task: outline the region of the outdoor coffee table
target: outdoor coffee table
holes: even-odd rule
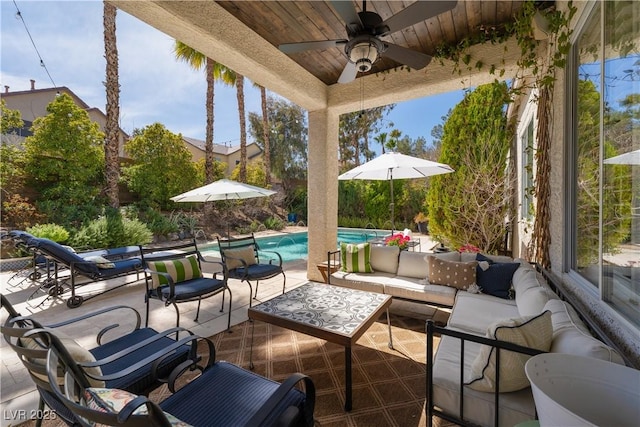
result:
[[[313,282],[309,282],[267,301],[249,308],[247,317],[254,321],[259,320],[334,343],[345,347],[345,410],[350,411],[352,407],[352,346],[386,309],[389,332],[389,347],[393,348],[392,336],[388,308],[391,303],[391,296],[377,293],[368,292]],[[253,329],[250,352],[250,366],[252,370]]]

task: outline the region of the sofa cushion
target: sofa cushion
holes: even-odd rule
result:
[[[426,260],[428,264],[430,258],[433,257],[449,261],[461,261],[461,255],[459,252],[455,251],[449,251],[451,252],[431,253],[430,253],[424,256],[425,262]]]
[[[502,320],[490,326],[487,332],[487,338],[496,339],[548,352],[551,346],[553,334],[551,319],[551,312],[546,311],[537,316]],[[500,376],[499,391],[503,393],[520,390],[530,385],[524,370],[525,362],[533,356],[507,351],[500,351]],[[480,351],[471,366],[471,375],[465,384],[471,388],[478,391],[492,392],[496,390],[496,348],[483,345]]]
[[[429,257],[429,282],[432,284],[451,286],[462,290],[466,289],[471,285],[475,284],[476,280],[476,272],[477,262],[463,262],[449,261],[434,257]]]
[[[341,243],[341,261],[342,271],[350,272],[371,273],[374,271],[371,266],[370,259],[371,243],[353,244]]]
[[[501,299],[485,294],[473,294],[461,291],[456,294],[454,307],[449,317],[447,327],[465,332],[473,333],[477,335],[485,335],[489,326],[498,320],[519,317],[518,310],[514,300],[509,300]]]
[[[433,402],[439,408],[450,414],[459,414],[461,397],[460,378],[460,363],[461,347],[460,340],[454,337],[442,335],[434,357],[433,376]],[[514,426],[525,421],[536,418],[536,409],[530,387],[521,390],[509,393],[502,393],[499,398],[499,407],[498,420],[500,426]],[[464,398],[464,419],[468,422],[484,426],[493,426],[495,414],[495,396],[491,393],[480,392],[464,386],[462,391]],[[465,342],[464,351],[464,377],[466,378],[470,371],[472,362],[480,350],[481,344],[470,342]]]
[[[547,302],[544,308],[552,313],[553,338],[551,346],[551,352],[558,353],[563,353],[595,358],[612,362],[624,365],[624,361],[620,355],[613,349],[591,335],[573,307],[566,302],[556,299],[552,299]]]
[[[371,248],[371,258],[370,256],[371,268],[376,272],[381,272],[393,274],[396,274],[398,267],[400,248],[396,246],[391,246],[373,245]]]
[[[371,292],[384,293],[384,284],[391,280],[395,276],[388,273],[380,273],[378,272],[370,274],[360,273],[350,273],[338,271],[331,275],[330,285],[335,285],[355,289]]]
[[[428,264],[423,253],[410,251],[400,251],[399,262],[397,273],[398,276],[422,279],[426,279],[428,276]]]
[[[530,316],[539,314],[542,312],[545,305],[549,299],[549,294],[545,288],[541,286],[527,289],[523,292],[516,292],[516,296],[515,298],[520,316]]]
[[[424,279],[415,279],[397,276],[388,281],[384,286],[384,293],[394,297],[433,303],[451,307],[454,303],[457,289],[452,287],[431,284],[424,281]]]
[[[491,259],[479,254],[476,259],[479,263],[483,261],[488,262],[486,270],[479,265],[476,269],[476,283],[484,293],[506,299],[510,299],[510,291],[514,272],[520,267],[520,263],[509,263],[495,262]]]
[[[530,288],[536,288],[540,286],[536,272],[533,268],[522,264],[514,273],[512,279],[513,287],[516,294],[521,293]]]

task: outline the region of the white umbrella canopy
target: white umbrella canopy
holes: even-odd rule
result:
[[[204,202],[224,200],[229,200],[244,199],[269,196],[275,194],[275,191],[262,188],[238,182],[231,180],[223,179],[214,182],[170,198],[175,202]]]
[[[604,164],[619,164],[636,165],[640,165],[640,149],[626,153],[613,157],[604,160]]]
[[[340,180],[351,180],[355,179],[366,180],[386,180],[390,181],[391,194],[391,215],[392,233],[395,228],[394,219],[393,179],[408,179],[423,178],[436,175],[454,172],[454,170],[448,165],[402,154],[393,152],[387,152],[376,158],[347,172],[342,174],[337,178]]]

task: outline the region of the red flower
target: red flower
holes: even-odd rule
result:
[[[411,240],[410,236],[406,236],[402,234],[398,233],[387,237],[385,240],[385,245],[390,246],[398,246],[401,250],[406,248],[407,247],[407,243]]]
[[[479,253],[481,250],[477,247],[471,244],[468,243],[460,247],[458,251],[462,253],[462,252],[473,253]]]

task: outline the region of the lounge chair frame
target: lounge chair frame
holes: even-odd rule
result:
[[[173,305],[176,312],[176,326],[180,325],[180,312],[177,304],[185,302],[198,301],[197,311],[194,321],[198,321],[201,302],[203,298],[207,298],[222,293],[222,300],[220,312],[224,312],[225,294],[229,294],[227,331],[230,329],[232,300],[232,293],[228,286],[228,276],[226,268],[223,263],[219,262],[206,260],[198,249],[195,238],[187,243],[182,243],[167,247],[158,248],[140,247],[140,251],[144,267],[146,290],[145,294],[146,312],[146,326],[149,322],[150,300],[155,299],[165,302],[165,306]],[[214,273],[212,278],[203,277],[189,280],[184,282],[176,283],[169,274],[152,270],[147,267],[150,262],[175,260],[187,257],[191,255],[195,255],[201,271],[204,264],[219,266],[221,271]],[[153,276],[163,276],[170,284],[154,289],[152,284]],[[217,278],[220,273],[222,278]]]
[[[224,239],[218,236],[217,239],[219,250],[223,262],[227,267],[229,278],[237,279],[248,284],[250,289],[250,293],[249,306],[252,307],[252,300],[257,298],[259,281],[269,279],[277,276],[283,274],[283,284],[282,293],[285,293],[286,283],[286,275],[282,267],[282,257],[278,252],[274,251],[261,250],[253,232],[250,236]],[[227,251],[237,249],[247,248],[252,247],[254,251],[255,264],[249,266],[244,259],[237,258],[229,255]],[[238,261],[243,265],[229,270],[228,265],[231,260]],[[260,263],[260,254],[266,255],[271,254],[274,256],[264,258],[270,258],[268,263]],[[255,281],[256,286],[254,295],[252,281]]]

